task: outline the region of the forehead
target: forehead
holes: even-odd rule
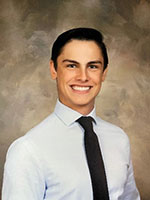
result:
[[[94,56],[95,54],[95,57],[103,57],[102,54],[101,48],[100,47],[95,41],[91,40],[81,40],[74,39],[70,40],[68,43],[67,42],[64,46],[61,51],[59,56],[71,56],[75,55],[77,56],[78,54],[80,57],[82,53],[83,55],[84,56]]]

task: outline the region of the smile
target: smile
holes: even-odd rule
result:
[[[88,86],[72,86],[72,90],[73,89],[77,91],[86,91],[90,89],[92,87]]]

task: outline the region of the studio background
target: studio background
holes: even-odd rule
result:
[[[106,80],[103,85],[101,92],[96,101],[97,113],[102,118],[123,128],[130,139],[133,164],[137,186],[141,194],[142,200],[150,200],[150,177],[149,173],[150,163],[150,72],[150,0],[50,0],[0,0],[0,184],[1,186],[6,152],[10,144],[17,138],[23,135],[47,116],[53,111],[57,97],[55,81],[50,78],[49,69],[49,48],[57,35],[66,30],[75,27],[92,27],[102,31],[105,37],[105,42],[108,48],[109,60],[109,70]]]

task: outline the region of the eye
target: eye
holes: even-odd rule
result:
[[[97,69],[99,67],[96,65],[89,65],[89,68],[92,69]]]
[[[74,64],[70,64],[66,66],[69,68],[76,68],[76,65]]]

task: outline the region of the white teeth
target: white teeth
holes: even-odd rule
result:
[[[75,90],[82,91],[86,91],[90,89],[90,87],[84,87],[76,86],[71,87]]]

